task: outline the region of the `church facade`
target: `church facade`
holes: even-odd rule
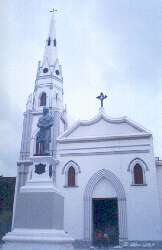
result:
[[[75,240],[81,243],[86,243],[91,245],[154,246],[161,244],[162,238],[162,161],[155,157],[153,149],[153,138],[151,132],[127,118],[128,117],[112,118],[106,115],[102,106],[96,116],[87,121],[78,121],[72,127],[68,127],[67,115],[66,108],[63,103],[63,82],[62,69],[58,57],[54,15],[52,12],[49,34],[46,41],[44,56],[42,62],[39,62],[37,72],[34,90],[28,99],[24,116],[23,130],[20,157],[18,164],[18,172],[14,205],[13,224],[13,231],[16,226],[21,230],[22,224],[17,224],[17,210],[20,205],[19,197],[22,192],[26,193],[30,190],[30,195],[42,188],[42,180],[46,186],[45,178],[49,178],[51,183],[57,188],[64,198],[64,230]],[[51,125],[49,145],[49,155],[45,155],[40,159],[45,145],[38,140],[38,122],[45,107],[48,109],[50,114],[53,118],[53,126]],[[38,164],[41,160],[42,167],[37,171],[33,164]],[[48,207],[48,199],[44,199],[45,207]],[[39,216],[44,212],[39,208]],[[45,213],[53,213],[49,208]]]

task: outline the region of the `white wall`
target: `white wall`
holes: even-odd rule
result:
[[[103,180],[99,181],[95,187],[93,192],[93,196],[91,197],[96,198],[116,198],[117,196],[116,191],[112,185],[108,180],[104,179],[101,179]]]
[[[162,165],[158,165],[160,166],[157,166],[157,176],[158,190],[158,195],[159,201],[160,211],[161,217],[160,219],[161,223],[161,227],[162,225]]]
[[[84,206],[83,201],[83,196],[85,188],[91,176],[98,171],[105,168],[114,173],[119,179],[124,187],[126,193],[127,205],[128,233],[128,240],[162,240],[162,235],[160,221],[160,214],[157,187],[156,171],[154,159],[152,151],[152,140],[148,138],[148,139],[125,140],[115,141],[84,143],[69,144],[71,143],[59,144],[59,158],[60,162],[58,166],[57,177],[57,184],[65,198],[65,230],[69,232],[75,239],[83,239],[83,227],[84,229],[83,210]],[[146,186],[132,186],[132,179],[131,172],[127,172],[130,161],[137,157],[145,161],[149,169],[146,173]],[[70,160],[74,161],[81,167],[81,172],[78,176],[78,187],[72,188],[64,188],[65,180],[65,176],[61,174],[63,166]],[[99,195],[105,195],[104,191],[100,187]],[[92,149],[92,146],[97,149],[98,154],[94,154],[96,149]],[[107,185],[107,193],[109,193],[109,188]],[[132,152],[132,144],[134,149],[137,149]],[[87,154],[93,151],[93,154]],[[111,143],[113,147],[111,149]],[[105,153],[107,149],[108,153]],[[114,145],[115,147],[115,153],[114,150]]]
[[[131,133],[135,133],[139,132],[139,131],[125,122],[117,123],[109,123],[103,119],[102,119],[97,122],[93,124],[87,125],[82,125],[80,126],[69,135],[69,139],[71,137],[85,137],[88,133],[88,136],[100,136],[107,135],[105,136],[112,135],[121,135]]]

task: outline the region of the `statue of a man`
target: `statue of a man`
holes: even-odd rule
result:
[[[36,154],[41,155],[49,155],[49,145],[51,141],[51,128],[53,125],[53,118],[49,113],[49,109],[45,107],[43,109],[43,116],[39,118],[37,125],[37,126],[39,129],[36,136]]]

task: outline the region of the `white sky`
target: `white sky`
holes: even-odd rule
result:
[[[69,116],[78,119],[88,119],[97,113],[99,105],[96,96],[102,91],[108,95],[105,105],[105,110],[109,116],[118,117],[125,115],[152,131],[154,138],[154,147],[155,155],[162,157],[162,38],[162,0],[156,0],[58,0],[20,0],[1,0],[0,5],[0,30],[1,34],[0,45],[1,54],[0,59],[0,98],[1,102],[0,117],[0,174],[7,175],[16,175],[16,164],[19,154],[22,130],[23,113],[28,95],[33,91],[38,59],[42,60],[44,47],[48,32],[50,17],[49,10],[54,7],[58,9],[56,20],[57,39],[59,59],[63,69],[64,83],[64,100],[68,107]]]

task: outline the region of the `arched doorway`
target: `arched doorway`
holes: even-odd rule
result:
[[[117,198],[93,198],[92,201],[92,227],[93,232],[92,239],[93,245],[100,247],[103,246],[107,247],[108,246],[114,246],[119,245],[119,233],[118,212],[118,203]]]
[[[118,207],[118,214],[119,234],[119,244],[122,245],[122,243],[128,240],[127,231],[127,219],[126,202],[126,198],[124,189],[120,181],[111,171],[105,169],[101,169],[103,170],[100,170],[91,177],[85,189],[84,196],[84,240],[90,242],[92,242],[93,238],[93,218],[92,214],[93,210],[93,192],[95,188],[96,185],[104,178],[108,180],[111,184],[116,192],[116,195]]]
[[[95,186],[93,190],[92,199],[92,227],[93,232],[92,239],[93,245],[98,246],[112,246],[119,245],[119,233],[118,212],[118,204],[116,191],[108,179],[103,177],[98,182]]]

